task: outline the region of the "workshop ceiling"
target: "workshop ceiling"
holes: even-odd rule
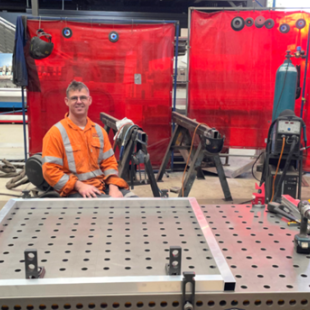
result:
[[[0,53],[13,53],[14,44],[15,32],[15,26],[4,19],[0,17]]]
[[[33,15],[31,5],[33,1],[38,2],[39,16],[45,16],[68,17],[92,17],[97,16],[101,18],[128,18],[150,20],[177,20],[180,24],[180,28],[188,28],[188,7],[205,7],[212,8],[216,11],[224,7],[266,7],[267,0],[0,0],[0,16],[6,18],[15,25],[16,16],[22,14],[28,15]]]
[[[260,6],[266,6],[266,0],[208,0],[64,0],[64,9],[67,10],[110,11],[133,12],[140,12],[187,13],[188,7],[192,6],[199,7],[222,7],[245,6],[251,6],[255,5]],[[0,0],[0,10],[21,11],[31,7],[31,0]],[[39,0],[39,9],[62,9],[63,1],[61,0]]]

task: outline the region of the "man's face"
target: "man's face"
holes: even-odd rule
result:
[[[82,88],[79,92],[79,90],[73,91],[72,89],[69,93],[69,96],[65,98],[65,102],[66,104],[69,108],[69,114],[79,117],[83,116],[87,116],[88,109],[91,103],[92,103],[92,99],[89,95],[88,91],[86,89]]]

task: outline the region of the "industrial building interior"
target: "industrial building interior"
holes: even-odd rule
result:
[[[0,0],[0,310],[69,309],[218,309],[227,310],[264,309],[308,309],[310,304],[310,158],[308,153],[310,130],[309,100],[310,6],[307,0],[48,0]]]

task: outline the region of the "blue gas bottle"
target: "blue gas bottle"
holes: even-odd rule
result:
[[[275,91],[274,100],[272,121],[276,119],[282,111],[288,109],[294,111],[295,106],[295,102],[297,83],[297,77],[298,75],[296,67],[293,65],[290,59],[291,58],[290,51],[287,51],[286,59],[282,65],[278,68],[276,75]]]

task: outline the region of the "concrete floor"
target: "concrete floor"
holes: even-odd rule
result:
[[[23,139],[23,129],[22,125],[2,125],[0,127],[0,158],[15,159],[24,158]],[[202,204],[231,204],[232,202],[226,202],[223,200],[224,196],[220,184],[218,177],[209,173],[204,180],[195,180],[193,187],[190,193],[190,197],[194,197]],[[228,182],[233,199],[233,204],[236,204],[251,200],[255,187],[256,180],[252,177],[251,172],[247,172],[234,179],[228,179]],[[170,173],[169,177],[164,176],[163,181],[158,184],[160,189],[169,189],[176,186],[181,188],[182,172],[177,172],[175,173]],[[0,193],[4,193],[16,195],[20,195],[23,189],[29,189],[33,187],[31,184],[27,184],[14,191],[10,191],[5,188],[5,184],[9,181],[9,178],[0,178]],[[140,197],[152,197],[152,192],[149,185],[142,185],[134,187],[134,192]],[[302,187],[302,199],[310,199],[310,187]],[[0,209],[12,197],[6,196],[0,195]],[[230,169],[233,169],[233,165],[243,160],[242,158],[239,159],[235,157],[231,162]],[[305,180],[310,184],[310,175],[305,175]],[[169,197],[176,197],[177,195],[173,193],[169,193]]]
[[[7,159],[19,159],[17,158],[24,159],[24,147],[23,124],[0,124],[0,159],[4,158]],[[28,131],[27,133],[27,139],[28,137]],[[28,138],[27,141],[28,143]]]

